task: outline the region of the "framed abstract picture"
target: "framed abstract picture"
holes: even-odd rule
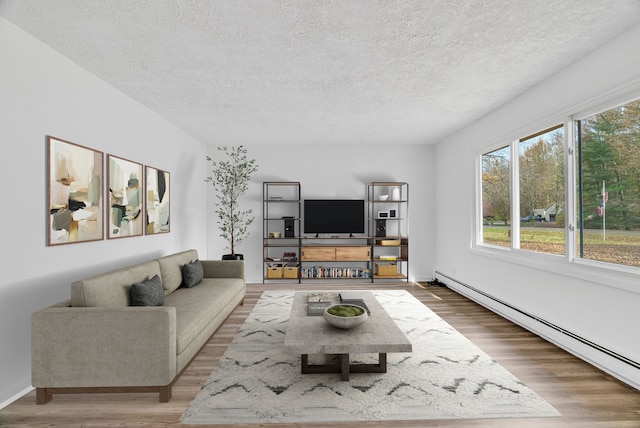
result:
[[[104,239],[104,211],[103,206],[104,178],[104,156],[102,152],[51,136],[47,136],[48,167],[47,176],[47,197],[48,201],[47,214],[47,246],[93,241]]]
[[[170,231],[170,176],[169,172],[157,169],[146,165],[146,234],[151,234],[166,233]]]
[[[107,211],[108,215],[108,239],[138,236],[143,235],[144,222],[143,201],[143,165],[132,161],[108,154],[108,182],[109,204]]]

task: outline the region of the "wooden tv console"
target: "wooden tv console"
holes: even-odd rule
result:
[[[304,245],[301,248],[301,261],[369,261],[371,258],[371,246],[337,246],[321,245],[323,246],[312,245],[308,246]]]

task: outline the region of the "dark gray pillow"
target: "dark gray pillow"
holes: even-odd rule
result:
[[[204,274],[203,268],[201,263],[199,260],[195,260],[194,262],[183,265],[182,270],[182,275],[183,283],[185,287],[189,288],[193,287],[198,284],[203,280]]]
[[[161,279],[157,274],[154,277],[141,283],[136,283],[132,285],[130,292],[131,306],[162,306],[164,302],[164,290]]]

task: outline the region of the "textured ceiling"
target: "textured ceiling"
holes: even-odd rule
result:
[[[475,0],[149,0],[0,0],[0,15],[207,144],[253,144],[432,143],[484,115],[640,22],[640,0]]]

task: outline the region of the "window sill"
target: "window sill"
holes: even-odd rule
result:
[[[479,244],[470,251],[475,254],[525,266],[581,280],[636,293],[640,293],[639,281],[640,277],[640,269],[638,268],[582,259],[577,259],[572,262],[568,260],[567,256],[539,253],[483,244]]]

